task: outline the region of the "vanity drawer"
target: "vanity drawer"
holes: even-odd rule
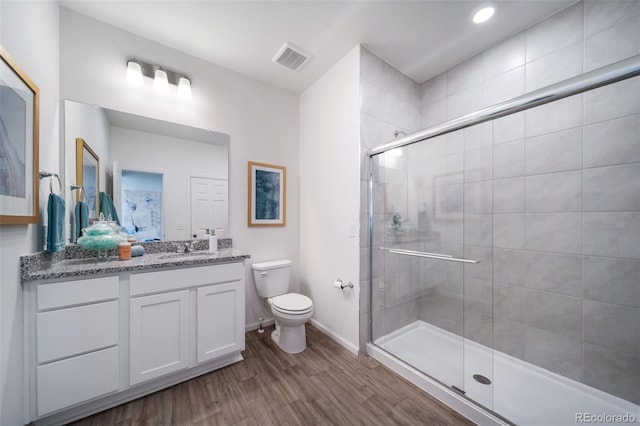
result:
[[[133,296],[151,293],[183,289],[191,287],[221,283],[242,280],[244,272],[244,265],[242,262],[217,265],[179,269],[144,273],[132,274],[130,278],[130,295]]]
[[[37,367],[37,412],[39,416],[115,391],[119,390],[119,347],[113,347]]]
[[[88,305],[38,313],[36,318],[37,336],[37,363],[39,364],[99,349],[118,344],[119,336],[119,314],[118,301],[111,301]]]
[[[51,283],[39,284],[37,288],[37,306],[38,310],[53,309],[66,306],[102,301],[117,298],[119,294],[119,278],[116,276]]]

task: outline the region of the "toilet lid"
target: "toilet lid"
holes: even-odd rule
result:
[[[309,297],[296,293],[288,293],[283,295],[277,296],[271,299],[272,305],[279,310],[283,311],[296,312],[307,311],[312,308],[312,301]]]

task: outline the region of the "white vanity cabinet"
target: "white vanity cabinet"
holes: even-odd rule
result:
[[[236,352],[244,350],[244,267],[240,262],[221,265],[135,274],[130,276],[130,384],[133,385]]]
[[[41,416],[68,406],[119,390],[119,277],[105,277],[94,279],[38,284],[35,288],[32,297],[34,308],[33,320],[29,322],[33,330],[35,349],[30,355],[35,359],[32,367],[35,373],[30,379],[35,381],[36,415]]]
[[[239,351],[244,349],[244,286],[238,281],[197,288],[197,362],[200,363]]]
[[[171,373],[189,367],[189,290],[147,296],[132,298],[130,302],[130,384],[133,385]]]
[[[244,260],[227,263],[219,263],[158,270],[121,272],[116,275],[87,279],[83,277],[26,282],[24,288],[25,352],[29,358],[25,364],[26,402],[25,423],[46,424],[62,424],[111,407],[242,360],[241,352],[244,348],[245,318]]]

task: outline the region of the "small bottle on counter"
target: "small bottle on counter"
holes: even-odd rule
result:
[[[209,247],[208,249],[209,253],[217,252],[218,248],[218,238],[215,233],[215,229],[212,229],[208,237],[209,243]]]
[[[123,242],[119,244],[118,248],[118,252],[119,260],[127,260],[131,259],[131,243],[127,242]]]

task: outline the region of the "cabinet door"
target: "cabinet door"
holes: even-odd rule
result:
[[[189,341],[189,290],[132,298],[130,302],[130,384],[134,385],[188,367]]]
[[[241,281],[202,287],[197,289],[197,362],[202,362],[245,349],[244,348],[244,287]]]

